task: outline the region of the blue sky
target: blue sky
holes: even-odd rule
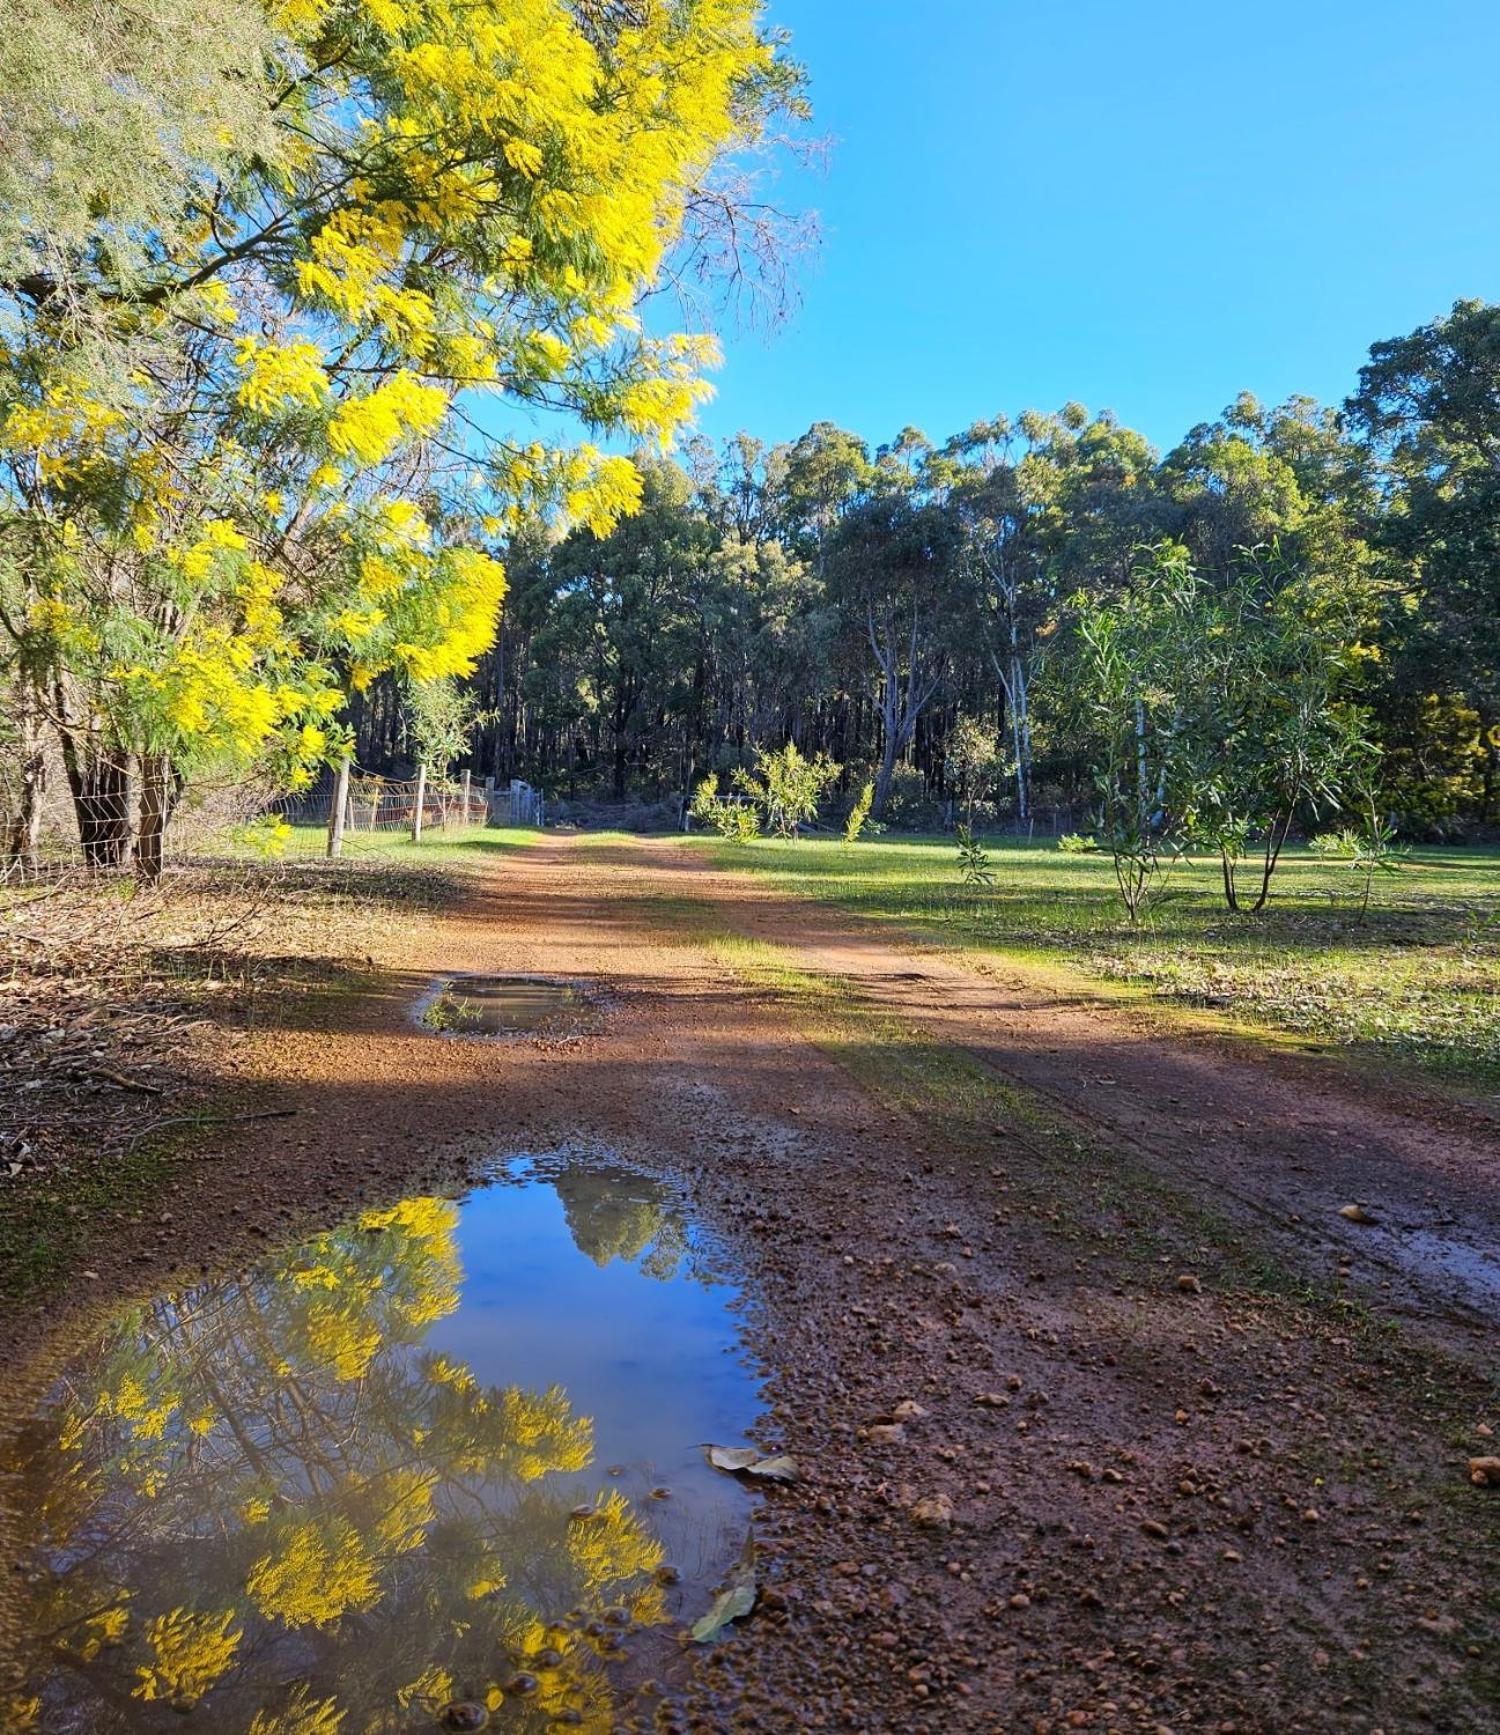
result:
[[[817,124],[834,144],[825,175],[783,177],[778,196],[819,208],[825,230],[819,257],[801,270],[802,308],[773,338],[732,334],[702,430],[718,438],[742,427],[769,441],[794,437],[815,419],[829,418],[880,442],[910,422],[937,440],[983,416],[1077,400],[1114,411],[1165,447],[1247,389],[1272,402],[1299,390],[1335,402],[1351,389],[1370,343],[1429,321],[1462,295],[1500,300],[1500,9],[1490,0],[1255,0],[1232,7],[1203,0],[769,0],[811,73]]]

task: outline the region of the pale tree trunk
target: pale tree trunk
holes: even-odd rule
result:
[[[1029,675],[1020,622],[1021,585],[1018,573],[1001,551],[988,556],[984,562],[991,581],[994,617],[1002,632],[1002,646],[991,646],[990,660],[1006,697],[1014,757],[1018,819],[1024,824],[1031,819],[1032,739],[1029,706]]]
[[[411,841],[418,844],[422,839],[427,780],[427,767],[425,763],[418,765],[411,819]]]
[[[346,754],[339,763],[330,811],[326,852],[329,858],[339,857],[342,853],[346,826],[348,822],[349,783],[351,761]]]
[[[1016,765],[1017,814],[1021,824],[1028,822],[1031,811],[1030,788],[1031,734],[1029,714],[1029,687],[1024,662],[1015,644],[1004,662],[998,657],[991,657],[1005,697]]]
[[[38,864],[42,801],[45,785],[45,767],[41,716],[34,693],[28,685],[22,694],[18,746],[19,789],[16,810],[7,831],[6,852],[7,859],[24,873],[35,872]]]
[[[898,760],[914,735],[921,714],[938,686],[937,677],[921,680],[918,668],[918,624],[914,614],[908,636],[906,678],[901,681],[899,652],[893,623],[888,616],[878,633],[871,608],[867,620],[869,642],[882,672],[881,712],[884,735],[882,761],[873,792],[871,818],[879,819],[883,815]]]

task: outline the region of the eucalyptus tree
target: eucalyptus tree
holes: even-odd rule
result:
[[[882,817],[897,765],[911,743],[919,721],[947,675],[959,620],[951,601],[959,550],[955,524],[935,487],[932,448],[916,430],[908,429],[880,453],[862,500],[844,511],[828,539],[826,567],[830,595],[851,634],[862,634],[875,670],[881,726],[881,755],[875,778],[872,817]]]
[[[1405,606],[1395,615],[1394,678],[1385,700],[1408,711],[1416,758],[1427,761],[1427,785],[1451,782],[1447,802],[1471,801],[1482,819],[1500,813],[1500,306],[1464,299],[1445,316],[1403,337],[1376,343],[1346,409],[1348,423],[1377,459],[1386,506],[1371,525],[1376,546],[1393,559]],[[1433,759],[1468,767],[1458,777],[1433,776]]]

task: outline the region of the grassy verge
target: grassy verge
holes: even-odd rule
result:
[[[407,831],[346,832],[342,860],[352,864],[389,862],[393,866],[405,865],[471,867],[529,846],[543,834],[530,827],[493,828],[485,826],[446,829],[434,826],[427,828],[420,843],[413,843]],[[327,832],[322,825],[294,825],[281,844],[280,858],[290,861],[326,858]],[[261,859],[261,853],[251,845],[231,839],[225,846],[231,855],[246,860]]]
[[[1080,969],[1142,997],[1184,1007],[1208,1007],[1244,1021],[1488,1093],[1500,1090],[1500,850],[1421,849],[1393,876],[1380,879],[1368,917],[1360,919],[1358,889],[1348,868],[1303,850],[1290,851],[1273,885],[1273,902],[1260,916],[1231,914],[1219,898],[1217,862],[1182,863],[1137,929],[1122,917],[1109,860],[1007,841],[989,844],[996,883],[975,891],[960,884],[952,839],[918,838],[844,845],[810,840],[732,845],[699,838],[684,846],[709,851],[720,865],[765,875],[787,894],[812,897],[972,952]]]

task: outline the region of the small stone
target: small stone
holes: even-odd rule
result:
[[[1377,1220],[1358,1203],[1351,1203],[1340,1208],[1338,1214],[1347,1221],[1360,1225],[1370,1226],[1375,1224]]]
[[[1155,1539],[1164,1540],[1169,1536],[1169,1531],[1166,1525],[1156,1520],[1149,1519],[1142,1522],[1140,1528],[1144,1534]]]
[[[946,1528],[952,1523],[954,1512],[952,1501],[946,1494],[940,1493],[919,1499],[909,1510],[914,1523],[923,1528]]]
[[[467,1732],[481,1731],[487,1728],[490,1722],[490,1712],[484,1704],[473,1701],[454,1701],[445,1706],[438,1715],[438,1721],[441,1728],[456,1735],[467,1735]]]

